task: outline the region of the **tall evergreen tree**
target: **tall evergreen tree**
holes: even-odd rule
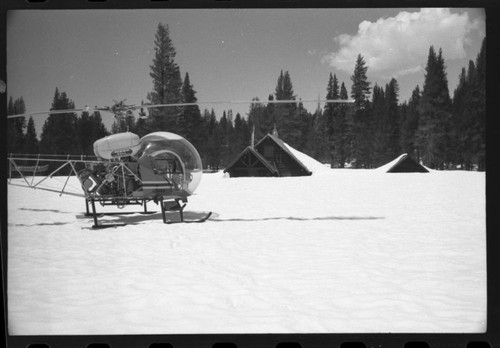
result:
[[[400,145],[403,153],[408,153],[414,157],[418,161],[420,161],[420,153],[417,147],[416,140],[416,132],[418,128],[419,120],[419,112],[418,112],[421,93],[418,85],[413,91],[411,96],[406,106],[405,107],[405,111],[402,118],[400,130]]]
[[[372,105],[371,109],[373,120],[373,129],[374,133],[373,140],[373,159],[376,166],[386,162],[387,134],[388,127],[387,123],[388,119],[386,116],[387,108],[386,96],[383,88],[376,83],[373,88]]]
[[[204,160],[204,166],[214,170],[218,170],[221,160],[221,145],[218,132],[219,132],[217,118],[214,110],[209,111],[205,108],[203,120],[204,119],[206,139],[205,145],[202,148],[202,154],[205,156],[201,158]]]
[[[293,103],[281,103],[275,105],[274,110],[273,118],[275,122],[280,138],[291,146],[300,150],[303,134],[303,126],[301,118],[303,114],[299,109],[297,103],[291,102]],[[288,71],[281,71],[280,75],[278,79],[275,91],[275,98],[277,101],[282,100],[294,100],[297,98],[294,94],[292,82]]]
[[[182,81],[179,67],[175,62],[176,51],[170,38],[168,25],[160,23],[155,34],[155,57],[151,66],[150,64],[150,76],[153,80],[153,90],[147,94],[148,101],[153,104],[161,104],[180,103],[182,99],[181,91]],[[151,131],[161,130],[179,133],[178,117],[180,112],[179,107],[167,107],[163,108],[151,108],[149,118],[149,127]]]
[[[33,117],[30,116],[27,126],[24,144],[24,153],[31,154],[38,154],[39,152],[39,142],[38,140],[34,122]]]
[[[250,103],[248,114],[248,118],[252,123],[252,129],[249,131],[254,131],[254,138],[256,142],[258,141],[266,135],[271,132],[272,127],[269,123],[268,109],[263,103],[259,102],[259,98],[253,98],[254,103]]]
[[[345,104],[340,104],[339,109],[338,116],[335,121],[334,126],[334,131],[337,133],[334,137],[334,151],[336,160],[340,168],[344,168],[346,162],[350,161],[351,155],[351,150],[352,136],[351,127],[352,113],[349,112],[349,107]],[[348,93],[343,81],[340,88],[340,100],[348,100]]]
[[[451,162],[450,145],[451,109],[451,99],[449,95],[448,82],[446,74],[444,60],[441,49],[436,53],[433,46],[430,46],[421,101],[419,105],[420,120],[417,135],[417,142],[424,164],[435,169],[444,169],[447,163]]]
[[[473,141],[474,159],[477,162],[478,170],[482,171],[486,170],[486,157],[485,153],[486,149],[486,93],[486,38],[483,38],[481,49],[476,59],[476,86],[475,101],[477,101],[475,124],[475,136]]]
[[[483,45],[475,63],[471,60],[467,69],[463,68],[459,77],[459,82],[454,92],[453,101],[452,135],[453,135],[454,162],[460,165],[460,167],[469,170],[476,168],[480,170],[485,170],[485,64],[484,57],[485,51],[484,40]]]
[[[351,97],[354,101],[356,111],[353,117],[352,124],[352,150],[351,154],[353,158],[355,167],[360,168],[368,168],[372,167],[372,149],[371,145],[373,142],[372,121],[369,109],[370,106],[369,97],[371,89],[366,73],[368,68],[363,58],[359,53],[355,66],[353,75],[351,77],[352,84],[351,89]]]
[[[320,123],[321,130],[321,137],[324,139],[325,151],[324,155],[326,155],[331,167],[334,167],[335,159],[335,139],[340,136],[339,132],[340,128],[336,129],[336,119],[338,116],[338,105],[331,103],[326,103],[324,106],[323,117]],[[338,100],[340,97],[340,90],[337,77],[330,73],[327,89],[326,100]]]
[[[369,103],[369,98],[371,90],[370,83],[368,80],[366,75],[368,68],[364,59],[359,53],[356,61],[353,75],[351,75],[352,86],[351,87],[351,97],[354,101],[355,105],[357,109],[364,109],[368,107]]]
[[[24,140],[25,142],[24,132],[26,128],[26,121],[25,117],[17,117],[12,119],[8,119],[7,126],[7,151],[10,153],[22,153],[24,148]],[[26,110],[24,99],[21,97],[14,100],[11,96],[8,101],[7,110],[8,115],[24,114]]]
[[[386,147],[384,151],[384,161],[379,164],[383,164],[388,162],[399,155],[401,151],[400,146],[400,128],[399,105],[399,85],[396,79],[392,78],[390,82],[386,85],[385,92],[386,111],[385,115],[386,119]]]
[[[77,117],[75,113],[69,112],[70,113],[58,114],[50,114],[43,125],[40,144],[42,153],[55,154],[77,154],[79,150],[78,148],[78,144],[75,140],[77,137]],[[58,88],[56,88],[51,108],[51,110],[59,110],[74,109],[74,105],[73,101],[69,99],[65,92],[59,92]]]
[[[179,130],[180,134],[187,139],[197,148],[202,144],[202,117],[198,105],[182,106],[179,121]],[[183,103],[197,103],[196,93],[190,81],[189,74],[186,72],[181,92]]]
[[[88,112],[82,112],[81,116],[77,119],[77,130],[78,128],[77,136],[79,148],[78,153],[85,155],[93,155],[93,143],[97,140],[106,136],[109,134],[105,126],[102,121],[102,117],[98,111],[96,111],[91,114]]]

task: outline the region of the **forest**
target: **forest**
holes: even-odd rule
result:
[[[287,70],[278,71],[275,91],[264,101],[254,98],[247,115],[233,114],[232,110],[223,111],[222,115],[216,115],[213,109],[200,110],[199,105],[162,108],[150,108],[146,118],[128,117],[114,123],[109,130],[104,126],[100,112],[87,112],[49,115],[38,137],[32,116],[8,119],[7,153],[93,155],[93,142],[106,135],[128,130],[141,136],[156,131],[169,131],[183,136],[195,146],[200,154],[205,169],[216,170],[225,168],[253,139],[258,140],[276,128],[281,139],[294,148],[334,168],[375,168],[392,160],[402,153],[408,153],[429,168],[440,170],[460,169],[484,171],[486,166],[485,153],[486,91],[486,42],[484,38],[477,58],[461,71],[457,87],[450,97],[445,61],[442,49],[429,48],[423,86],[416,86],[409,101],[400,102],[398,81],[393,77],[385,86],[373,85],[367,78],[368,67],[361,52],[354,63],[350,90],[330,72],[326,89],[326,100],[354,100],[352,104],[326,103],[313,112],[307,111],[294,91],[291,75]],[[160,23],[155,34],[155,56],[149,69],[153,87],[146,97],[148,104],[197,103],[196,91],[187,71],[182,78],[179,65],[175,61],[176,51],[170,38],[168,25]],[[50,110],[74,109],[74,103],[67,94],[56,87]],[[26,104],[22,97],[15,99],[9,97],[7,115],[26,113]],[[268,101],[294,100],[297,102],[277,104]]]

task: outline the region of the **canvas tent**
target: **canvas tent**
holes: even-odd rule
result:
[[[227,167],[224,171],[230,174],[231,177],[252,176],[307,176],[313,174],[290,150],[286,144],[276,135],[268,134],[258,142],[254,147],[250,146],[243,150]]]
[[[393,173],[408,173],[412,172],[425,173],[429,172],[429,170],[412,158],[409,154],[406,153],[401,155],[396,159],[377,169],[382,172]]]

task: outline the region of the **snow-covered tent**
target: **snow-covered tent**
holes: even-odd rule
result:
[[[415,160],[408,154],[404,153],[394,160],[376,169],[379,171],[390,173],[404,173],[413,172],[426,173],[430,171]]]
[[[290,149],[277,135],[267,134],[253,147],[249,146],[230,163],[224,171],[228,173],[233,177],[244,176],[310,176],[312,173],[294,154]]]

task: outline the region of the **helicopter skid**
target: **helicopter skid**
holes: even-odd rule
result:
[[[153,211],[148,211],[146,212],[113,212],[99,213],[98,212],[97,217],[109,216],[120,215],[129,215],[134,214],[149,215],[157,213]],[[84,216],[87,217],[92,217],[94,216],[93,213],[89,213],[84,213]]]

